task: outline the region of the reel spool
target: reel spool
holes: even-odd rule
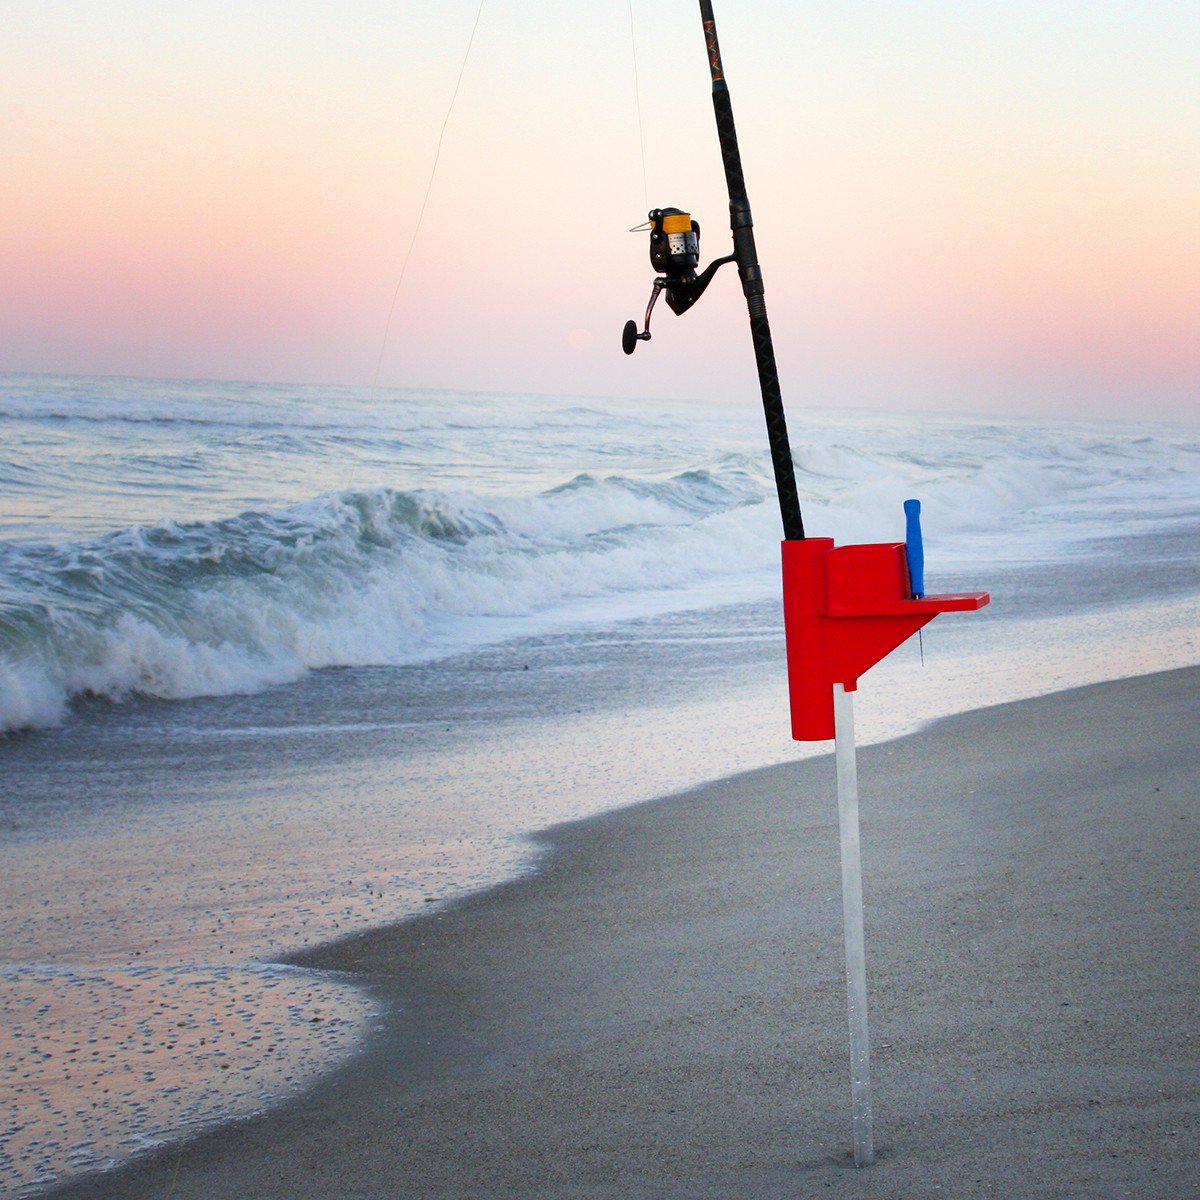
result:
[[[698,276],[700,226],[688,212],[675,208],[660,208],[648,212],[648,224],[636,227],[632,232],[649,231],[649,254],[651,263],[659,277],[654,280],[652,293],[646,309],[643,329],[639,332],[636,322],[631,319],[625,324],[622,335],[622,348],[627,355],[633,353],[639,341],[650,341],[650,318],[660,292],[665,291],[667,304],[676,315],[682,315],[698,300],[719,268],[736,259],[733,255],[715,260]]]
[[[651,264],[657,272],[665,274],[673,278],[684,278],[690,272],[693,276],[699,261],[699,223],[692,219],[690,214],[674,208],[652,210],[648,216],[651,224],[649,253]]]

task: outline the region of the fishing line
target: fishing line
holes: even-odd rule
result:
[[[640,102],[640,87],[634,16],[633,0],[629,0],[629,10],[632,54],[635,91],[635,100],[641,157],[644,195],[643,209],[648,211],[649,207],[648,198],[648,188],[644,140],[642,114]]]
[[[377,386],[385,354],[392,321],[403,281],[421,226],[436,174],[445,134],[461,85],[485,1],[481,0],[479,5],[446,114],[440,129],[433,163],[412,236],[402,264],[400,273],[389,308],[381,346],[371,386]]]

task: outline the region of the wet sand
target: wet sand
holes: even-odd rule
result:
[[[1200,804],[1200,667],[961,714],[914,736],[859,752],[878,1163],[865,1171],[849,1166],[849,1098],[833,765],[829,757],[749,773],[627,810],[549,830],[542,870],[454,907],[305,953],[304,965],[353,972],[385,1008],[382,1029],[360,1056],[295,1103],[61,1188],[54,1196],[312,1200],[487,1197],[555,1198],[994,1197],[1183,1197],[1200,1195]]]

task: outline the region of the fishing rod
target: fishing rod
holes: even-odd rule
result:
[[[749,204],[729,92],[723,68],[711,0],[699,0],[712,82],[712,97],[729,198],[733,253],[715,260],[698,274],[700,226],[689,213],[673,207],[650,210],[648,223],[636,229],[649,231],[651,265],[657,273],[641,331],[631,319],[624,327],[622,345],[626,355],[651,338],[650,318],[660,293],[678,316],[695,305],[722,266],[735,261],[746,299],[785,538],[782,545],[783,608],[793,740],[835,742],[851,1079],[853,1162],[868,1167],[875,1159],[871,1085],[859,806],[852,699],[860,676],[940,613],[975,611],[990,602],[986,592],[927,595],[924,582],[924,555],[917,499],[905,501],[906,541],[836,546],[832,537],[805,538]]]
[[[785,540],[803,540],[805,536],[771,332],[766,308],[762,270],[758,259],[749,204],[728,85],[724,75],[711,0],[699,0],[712,82],[712,97],[729,198],[733,253],[715,260],[698,276],[700,226],[688,213],[675,208],[655,208],[648,213],[648,223],[634,231],[649,230],[651,263],[657,273],[641,331],[632,319],[623,327],[622,346],[626,354],[632,354],[640,341],[650,341],[650,317],[660,293],[665,293],[666,304],[679,316],[695,305],[721,266],[736,262],[747,305]]]

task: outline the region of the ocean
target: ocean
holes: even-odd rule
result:
[[[291,951],[424,911],[537,865],[537,829],[828,747],[789,741],[779,589],[779,520],[758,406],[407,390],[0,375],[0,1189],[20,1196],[289,1096],[356,1051],[381,1015],[345,979],[278,964]],[[807,532],[845,542],[903,540],[905,497],[922,499],[928,591],[990,590],[993,604],[978,614],[944,615],[863,679],[856,706],[860,742],[899,736],[947,713],[1200,661],[1200,428],[1162,424],[838,411],[794,405],[788,418]]]

